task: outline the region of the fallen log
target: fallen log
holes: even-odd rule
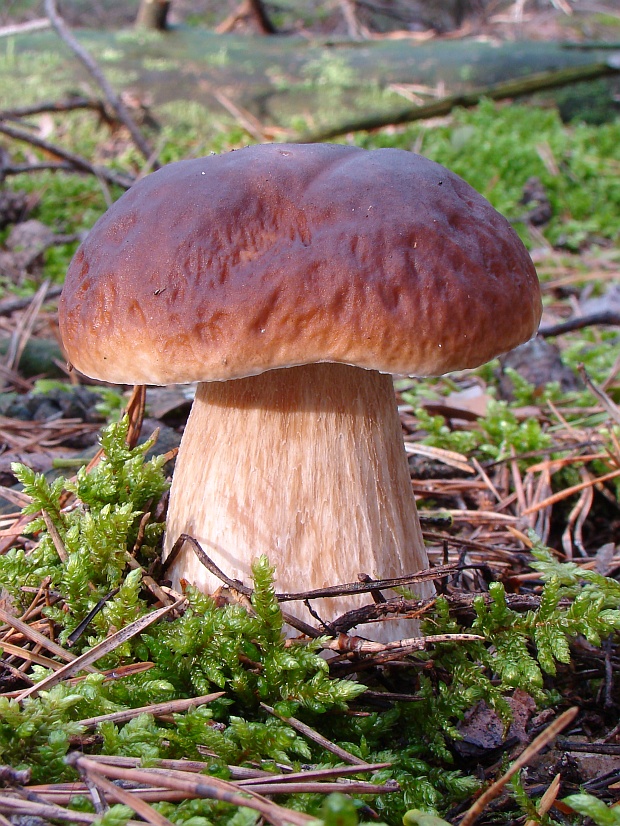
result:
[[[584,108],[582,89],[591,67],[605,64],[609,77],[597,75],[600,97],[596,102],[609,119],[616,114],[613,66],[615,54],[597,44],[571,45],[539,41],[491,42],[472,39],[452,40],[435,39],[419,43],[408,40],[339,41],[318,39],[309,41],[287,36],[259,37],[220,35],[198,28],[177,31],[156,43],[121,39],[113,32],[78,31],[75,38],[98,60],[113,52],[114,58],[104,57],[115,78],[131,77],[131,88],[139,100],[148,95],[155,115],[159,106],[186,100],[204,108],[206,113],[221,109],[215,98],[217,92],[257,119],[263,127],[287,125],[300,115],[326,130],[366,116],[371,105],[384,118],[403,108],[415,108],[402,94],[409,85],[427,106],[436,104],[439,93],[443,99],[467,95],[510,82],[519,82],[533,75],[570,69],[578,72],[562,91],[575,89],[580,107]],[[58,56],[57,88],[64,91],[89,78],[81,63],[65,52],[58,53],[56,33],[45,31],[14,36],[15,55],[34,56],[51,52]],[[5,108],[34,104],[37,99],[24,99],[24,88],[17,70],[8,65],[3,74]],[[592,105],[594,93],[586,103]]]
[[[455,107],[473,107],[486,98],[497,101],[527,96],[540,92],[615,74],[620,72],[620,53],[602,62],[589,65],[544,72],[484,87],[469,93],[462,93],[442,98],[423,105],[410,105],[391,112],[366,115],[349,120],[327,129],[318,132],[302,134],[298,139],[299,143],[320,142],[351,132],[365,131],[448,115]]]

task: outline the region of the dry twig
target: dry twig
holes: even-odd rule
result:
[[[104,722],[124,723],[142,714],[150,714],[157,717],[175,713],[181,713],[189,709],[204,705],[225,696],[225,692],[217,692],[206,695],[185,699],[168,701],[141,707],[124,710],[81,720],[78,723],[85,728],[92,728]]]
[[[525,766],[537,754],[548,745],[574,720],[578,713],[578,709],[574,707],[564,712],[539,735],[521,754],[512,764],[509,769],[480,796],[461,819],[459,826],[471,826],[480,816],[484,811],[485,807],[496,797],[500,794],[502,790],[512,777]]]
[[[39,682],[20,693],[17,699],[21,701],[30,696],[38,694],[42,690],[46,690],[90,666],[94,662],[113,651],[125,642],[143,631],[152,624],[158,621],[171,611],[184,603],[184,598],[171,605],[164,607],[143,616],[134,622],[113,634],[71,662],[55,673],[50,675]]]
[[[17,119],[43,113],[55,113],[73,111],[79,109],[88,109],[96,111],[103,119],[110,120],[109,116],[103,104],[100,100],[93,98],[85,98],[76,96],[60,101],[47,101],[36,104],[8,109],[0,110],[0,120],[4,120]]]
[[[96,762],[77,754],[69,757],[76,767],[90,770],[91,774],[97,772],[106,777],[151,785],[159,785],[168,789],[181,791],[188,797],[199,797],[215,799],[238,806],[252,808],[259,812],[270,822],[276,826],[289,822],[293,826],[306,826],[316,818],[282,807],[244,788],[243,795],[233,783],[209,776],[198,776],[172,770],[165,771],[141,769],[125,769],[110,765]]]
[[[61,39],[65,42],[83,64],[101,88],[107,101],[119,119],[128,130],[136,146],[152,168],[158,168],[158,164],[150,147],[122,101],[115,92],[94,59],[79,43],[69,29],[58,11],[55,0],[45,0],[44,4],[46,13],[52,25]]]
[[[26,623],[8,613],[7,611],[0,607],[0,620],[19,632],[27,639],[44,648],[67,663],[74,663],[78,658],[73,654],[67,651],[59,645],[31,627]],[[89,666],[85,669],[92,673],[96,673],[96,669]],[[0,648],[2,645],[2,641],[0,641]]]
[[[172,822],[159,813],[143,800],[111,782],[100,772],[98,764],[94,763],[74,753],[67,759],[70,764],[75,766],[83,775],[87,781],[92,783],[105,794],[109,795],[112,799],[133,809],[140,817],[153,826],[173,826]]]
[[[361,766],[368,766],[367,762],[359,758],[325,738],[312,728],[293,717],[289,717],[281,715],[273,708],[261,702],[261,707],[274,716],[286,723],[316,744],[333,754],[346,763]]]
[[[94,175],[100,180],[127,189],[134,183],[133,178],[115,172],[104,167],[94,165],[81,156],[64,149],[32,134],[28,131],[11,126],[4,122],[0,121],[0,132],[15,140],[22,141],[41,149],[48,153],[69,163],[74,170]]]

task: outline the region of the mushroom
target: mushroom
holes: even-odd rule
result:
[[[510,224],[464,181],[436,163],[406,151],[322,144],[253,146],[221,155],[175,162],[140,180],[99,219],[70,264],[59,307],[62,338],[68,358],[83,374],[112,383],[161,384],[199,382],[177,460],[171,492],[164,551],[167,556],[181,532],[194,536],[222,571],[247,584],[253,559],[264,552],[275,567],[278,591],[297,592],[356,580],[362,572],[378,580],[413,573],[429,567],[405,455],[391,374],[426,376],[477,366],[531,338],[542,313],[539,286],[531,259]],[[221,584],[201,563],[187,543],[170,568],[174,585],[187,581],[210,593]],[[313,601],[314,610],[325,622],[368,601],[364,595]],[[364,636],[395,640],[415,631],[411,619],[360,627]],[[287,603],[287,609],[306,622],[314,620],[302,603]],[[415,587],[420,596],[432,594],[431,584]]]

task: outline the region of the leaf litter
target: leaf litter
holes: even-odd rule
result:
[[[313,817],[332,817],[315,796],[340,790],[357,801],[352,811],[342,802],[341,814],[365,820],[420,822],[415,811],[442,813],[451,823],[527,815],[530,823],[546,815],[558,823],[573,811],[595,814],[588,790],[609,804],[617,800],[620,775],[612,763],[587,776],[593,755],[617,746],[619,592],[618,487],[620,464],[617,345],[613,297],[620,259],[614,248],[591,246],[572,252],[552,248],[535,222],[530,220],[545,297],[543,335],[518,363],[506,358],[480,370],[429,382],[399,381],[403,432],[438,596],[430,601],[415,598],[415,576],[400,584],[398,596],[386,599],[380,582],[333,583],[336,593],[363,585],[370,594],[367,608],[337,620],[330,638],[320,626],[295,639],[282,639],[278,601],[266,561],[256,564],[254,588],[242,593],[225,575],[215,602],[193,592],[174,594],[157,559],[167,487],[154,479],[170,474],[175,447],[165,447],[166,460],[148,464],[139,442],[144,413],[144,395],[133,394],[128,419],[107,429],[101,451],[92,442],[104,418],[67,417],[63,410],[30,420],[9,416],[0,419],[6,512],[0,526],[0,578],[3,582],[0,720],[0,759],[6,763],[0,818],[18,812],[77,823],[132,818],[129,810],[108,809],[119,800],[149,823],[227,821],[237,816],[217,807],[225,800],[273,823],[306,823]],[[20,397],[36,394],[37,377],[24,378],[16,356],[36,340],[55,335],[54,288],[44,283],[35,298],[0,310],[3,337],[12,341],[1,372],[7,390]],[[380,645],[353,635],[361,620],[383,622],[404,614],[422,619],[423,638]],[[156,398],[162,432],[181,427],[188,401],[163,391]],[[14,469],[14,461],[46,473],[57,459],[74,460],[81,470],[67,482]],[[592,288],[606,290],[608,316],[592,303]],[[553,148],[539,152],[550,176],[557,175]],[[468,755],[461,746],[475,740],[479,751]],[[510,726],[522,714],[518,738]],[[97,564],[78,565],[94,552]],[[200,809],[201,798],[221,801]],[[119,496],[131,487],[130,503]]]
[[[613,399],[613,381],[595,380],[583,369],[580,377],[592,396],[585,406],[576,405],[574,396],[538,399],[533,388],[524,415],[537,421],[545,444],[517,452],[510,442],[497,444],[489,460],[480,443],[470,452],[452,451],[453,434],[473,432],[494,401],[489,378],[464,374],[434,384],[434,393],[447,400],[440,413],[448,430],[443,448],[418,423],[415,393],[401,387],[403,432],[412,462],[412,482],[419,499],[424,532],[439,592],[459,626],[436,636],[425,629],[426,640],[405,640],[391,644],[369,643],[351,634],[360,614],[336,623],[340,635],[322,641],[318,647],[331,652],[330,673],[336,681],[355,676],[363,693],[346,701],[351,714],[374,715],[373,708],[385,709],[424,702],[424,693],[410,692],[419,680],[402,680],[398,674],[438,668],[433,656],[416,661],[413,653],[439,646],[489,641],[484,632],[484,623],[473,620],[484,598],[486,606],[496,605],[498,593],[488,586],[490,581],[502,588],[504,604],[516,616],[539,616],[544,609],[545,565],[554,570],[554,558],[573,564],[575,582],[588,573],[611,578],[620,567],[620,559],[611,522],[598,514],[617,511],[615,481],[620,475],[620,444],[613,428],[620,413]],[[252,791],[245,778],[206,783],[195,779],[195,767],[181,758],[175,771],[180,779],[163,784],[160,776],[139,768],[138,758],[110,773],[95,752],[86,759],[68,747],[69,765],[78,770],[86,784],[30,784],[40,803],[31,803],[8,789],[0,796],[0,812],[39,812],[69,819],[71,801],[79,794],[92,797],[92,783],[102,800],[121,801],[152,823],[170,822],[150,805],[210,797],[252,807],[258,805],[260,814],[271,822],[306,822],[303,816],[283,813],[280,805],[261,796],[271,791],[277,794],[331,794],[336,788],[353,795],[397,795],[398,779],[379,780],[388,767],[360,758],[319,732],[319,726],[300,721],[290,710],[262,702],[263,711],[295,729],[317,749],[354,766],[373,775],[374,780],[350,779],[343,766],[327,770],[305,766],[301,777],[295,776],[294,763],[277,767],[286,779],[265,786],[265,768],[255,782],[261,803],[242,802],[241,795]],[[97,664],[131,639],[133,623],[127,623],[121,635],[106,633],[100,644],[87,644],[84,655],[77,655],[56,641],[59,624],[45,617],[48,609],[63,604],[64,596],[47,583],[20,589],[31,596],[21,616],[10,596],[0,617],[6,624],[3,634],[6,697],[27,707],[27,697],[51,690],[51,685],[93,679],[75,674],[82,667],[104,682],[130,679],[136,665],[146,675],[158,665],[126,662],[101,671]],[[491,725],[498,731],[492,744],[484,742],[476,759],[493,778],[495,757],[521,753],[536,730],[532,722],[537,717],[530,707],[519,741],[515,744],[497,696],[468,704],[478,714],[455,731],[449,748],[467,762],[458,748]],[[605,678],[605,658],[618,658],[610,636],[606,653],[576,633],[571,643],[572,664],[599,684],[599,697],[581,703],[580,716],[598,726],[595,737],[605,733],[605,715],[593,713],[593,700],[606,696],[610,711],[616,706],[617,686]],[[188,697],[76,719],[76,729],[83,732],[71,741],[84,749],[102,723],[119,727],[146,714],[166,725],[186,708],[198,709],[204,697]],[[44,441],[59,449],[74,436],[81,423],[60,418],[35,424],[39,433],[9,421],[1,430],[5,453],[27,459],[29,448],[38,450]],[[404,612],[425,618],[433,625],[434,600],[423,603],[407,590],[415,586],[415,577],[410,577],[401,596],[368,605],[363,618],[385,621]],[[14,512],[4,518],[5,541],[31,555],[40,543],[41,529],[51,535],[49,518],[34,535],[28,533],[28,520],[17,514],[17,504],[25,505],[29,495],[11,488]],[[152,591],[148,597],[149,609],[134,621],[140,635],[143,625],[168,613],[192,612],[182,594],[177,601],[164,584],[162,594],[169,602],[162,608]],[[561,670],[566,659],[556,639],[551,671],[556,668],[555,688],[570,704],[580,695],[575,676]],[[505,807],[504,779],[468,810],[466,823],[493,810],[492,798]],[[553,801],[577,787],[560,773],[541,809],[553,810]],[[536,545],[533,529],[543,543],[562,548],[543,557],[544,565],[533,571],[530,552]],[[228,581],[219,595],[219,605],[239,607]],[[578,590],[557,599],[556,610],[570,611]],[[542,700],[529,685],[530,693],[519,687],[504,694]],[[143,412],[144,397],[133,406],[134,435]],[[79,504],[74,491],[63,500],[62,510],[69,512]],[[284,651],[304,645],[303,638],[284,641]],[[535,789],[541,783],[536,768],[525,783]],[[122,781],[123,792],[114,792],[109,777]],[[370,581],[365,587],[372,593],[387,586]],[[474,415],[468,397],[482,400]],[[464,713],[454,709],[449,715],[455,723]],[[248,659],[245,668],[260,668],[260,662]],[[423,403],[436,417],[438,408],[427,401]],[[212,691],[208,698],[220,699],[226,692]],[[335,584],[334,590],[345,594],[348,586]],[[613,778],[606,788],[613,800]],[[497,654],[490,646],[490,667]],[[146,569],[139,563],[138,572],[145,577]],[[203,771],[209,771],[209,763],[200,762]],[[231,776],[240,770],[229,764]],[[472,381],[480,392],[471,394]]]

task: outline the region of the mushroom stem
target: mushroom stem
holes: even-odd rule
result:
[[[273,370],[250,378],[200,384],[180,448],[171,493],[165,545],[166,556],[181,532],[194,536],[217,565],[230,576],[249,585],[252,560],[265,553],[276,569],[276,586],[279,591],[296,592],[355,581],[362,572],[380,580],[417,572],[428,565],[404,449],[391,376],[342,364],[324,363]],[[182,578],[209,593],[221,585],[186,545],[169,572],[177,588]],[[326,622],[369,601],[368,594],[316,600],[312,606]],[[417,632],[411,619],[361,627],[360,633],[375,639],[396,639]],[[315,622],[302,602],[286,604],[286,610],[309,623]],[[433,592],[428,583],[415,589],[424,596]]]

